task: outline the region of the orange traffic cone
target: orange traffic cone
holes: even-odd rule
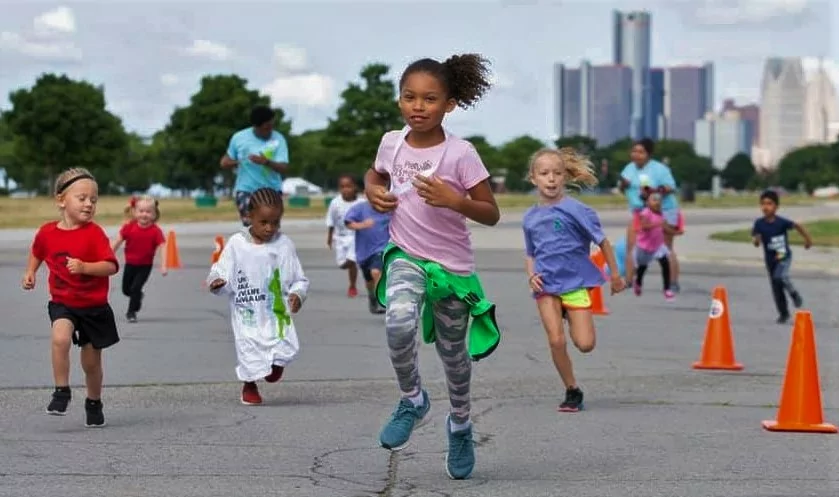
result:
[[[590,259],[595,266],[602,272],[605,274],[605,270],[606,262],[605,257],[602,252],[602,251],[598,249],[594,253],[590,255]]]
[[[168,269],[178,269],[182,268],[179,256],[179,252],[177,246],[175,231],[170,230],[166,240],[165,263],[165,267]]]
[[[592,305],[591,310],[594,315],[608,315],[610,312],[608,308],[606,307],[603,296],[603,292],[601,287],[594,287],[589,289],[589,295]]]
[[[215,242],[214,244],[215,248],[213,253],[211,257],[211,264],[216,263],[219,259],[224,246],[224,240],[223,236],[219,235],[215,237]]]
[[[719,286],[713,290],[711,306],[703,345],[700,359],[692,365],[694,369],[735,370],[742,370],[743,366],[735,360],[733,337],[730,322],[728,301],[725,287]]]
[[[776,421],[763,421],[762,426],[769,431],[811,432],[820,433],[837,433],[837,427],[824,421],[814,331],[811,313],[807,311],[798,311],[796,314],[786,369]]]

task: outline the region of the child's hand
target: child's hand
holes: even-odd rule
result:
[[[226,281],[224,279],[218,278],[217,278],[210,283],[209,287],[210,291],[215,291],[221,288],[226,285]]]
[[[168,273],[168,269],[166,268],[161,268],[161,275],[165,277]]]
[[[449,185],[445,183],[438,177],[434,176],[427,178],[421,175],[416,175],[412,181],[420,197],[429,205],[436,207],[443,207],[453,209],[463,198],[454,191]]]
[[[757,237],[753,237],[753,244],[755,247],[759,247],[760,245],[760,239]]]
[[[543,290],[543,283],[541,277],[538,273],[534,273],[529,279],[528,282],[530,289],[535,293],[541,293]]]
[[[302,302],[300,298],[297,294],[293,293],[289,295],[289,304],[292,313],[297,313],[302,306]]]
[[[66,266],[71,274],[84,274],[85,263],[78,259],[72,258],[68,258],[67,261]]]
[[[36,282],[36,277],[34,273],[27,272],[24,276],[22,280],[22,288],[25,290],[30,290],[34,289]]]
[[[378,185],[371,185],[366,188],[367,196],[372,207],[379,212],[385,213],[393,211],[397,206],[397,200],[395,196],[388,191],[385,187]]]
[[[812,245],[812,241],[810,240],[805,240],[804,245],[805,250],[809,250],[810,249]]]
[[[626,283],[625,279],[618,274],[613,274],[611,277],[611,291],[612,295],[619,293],[626,288]]]

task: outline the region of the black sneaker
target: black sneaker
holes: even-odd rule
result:
[[[565,399],[558,407],[558,411],[563,412],[577,412],[583,409],[583,392],[577,387],[567,389]]]
[[[789,315],[782,315],[778,317],[776,321],[777,324],[785,324],[789,321],[790,317]]]
[[[803,300],[801,296],[798,292],[796,292],[791,294],[791,297],[795,307],[800,309],[803,305]]]
[[[52,395],[52,399],[47,407],[46,412],[51,415],[61,416],[65,415],[68,406],[71,400],[71,393],[69,389],[61,390],[56,389]]]
[[[101,400],[96,400],[86,399],[85,403],[86,421],[85,426],[89,428],[106,426],[103,412],[103,405]]]
[[[126,316],[127,320],[132,323],[136,323],[137,322],[137,318],[136,313],[127,313]]]

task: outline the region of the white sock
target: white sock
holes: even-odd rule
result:
[[[471,420],[468,420],[464,423],[456,423],[449,417],[449,423],[451,432],[456,432],[468,429],[472,425]]]
[[[420,407],[424,405],[424,401],[422,393],[422,391],[416,395],[411,397],[408,397],[415,407]]]

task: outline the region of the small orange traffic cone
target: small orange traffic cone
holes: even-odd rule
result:
[[[211,260],[211,264],[216,263],[219,259],[222,251],[224,247],[224,237],[220,235],[215,237],[214,247],[215,246],[214,252],[212,253]]]
[[[780,404],[775,421],[763,421],[762,425],[766,430],[776,431],[827,433],[837,433],[837,426],[824,422],[823,415],[814,328],[811,313],[807,311],[797,311],[794,324],[784,380],[781,393]]]
[[[597,315],[606,315],[610,314],[610,310],[606,307],[603,296],[603,292],[601,287],[593,287],[588,290],[590,299],[592,304],[591,309],[592,314]]]
[[[170,229],[166,240],[165,263],[165,267],[168,269],[178,269],[182,268],[179,256],[179,252],[177,246],[176,236],[174,231]]]
[[[597,249],[595,252],[590,255],[590,259],[595,266],[603,273],[605,274],[605,270],[606,262],[605,257],[601,250]]]
[[[693,369],[734,370],[743,370],[743,365],[735,361],[734,344],[730,322],[728,301],[725,287],[719,286],[713,290],[711,306],[703,345],[699,361],[693,364]]]

